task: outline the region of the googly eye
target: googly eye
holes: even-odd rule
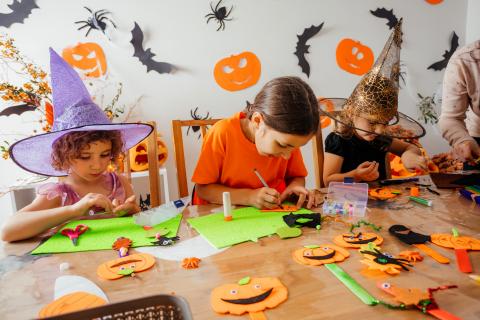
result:
[[[387,289],[391,287],[391,284],[389,283],[382,283],[381,286],[383,289]]]
[[[358,237],[359,240],[363,239],[363,237],[364,236],[360,235]]]
[[[230,291],[230,294],[234,294],[234,295],[238,293],[236,289],[235,291],[234,289]]]
[[[392,255],[388,253],[384,253],[385,256],[389,258],[393,258],[393,255]]]
[[[311,250],[307,250],[309,251],[304,252],[304,256],[311,256],[312,254]]]
[[[129,266],[131,267],[129,268],[133,269],[137,266],[134,264],[133,264]]]
[[[253,287],[256,289],[261,289],[261,285],[259,284],[255,284]]]
[[[323,250],[326,251],[330,250],[330,248],[328,247],[323,247]]]
[[[122,266],[118,269],[120,270],[124,270],[127,269],[123,266]]]

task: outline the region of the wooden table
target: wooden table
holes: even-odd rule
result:
[[[324,224],[320,231],[304,228],[302,237],[280,241],[277,236],[262,238],[257,243],[251,242],[240,244],[216,255],[202,259],[199,269],[184,270],[178,262],[159,260],[153,269],[139,274],[137,278],[125,278],[114,281],[105,281],[96,277],[96,269],[99,264],[116,257],[116,253],[111,250],[51,255],[25,264],[22,268],[2,274],[0,288],[0,314],[2,319],[25,319],[35,317],[42,306],[52,301],[55,278],[65,274],[59,271],[60,262],[68,262],[72,268],[65,273],[85,277],[96,283],[107,295],[112,303],[160,293],[173,293],[187,298],[195,319],[248,319],[247,314],[242,317],[216,315],[212,310],[209,301],[212,289],[222,284],[235,282],[246,276],[257,277],[271,276],[280,278],[290,291],[288,300],[276,308],[265,312],[269,319],[410,319],[429,318],[418,311],[394,311],[381,306],[366,306],[324,267],[309,267],[298,264],[291,259],[292,251],[304,245],[311,244],[331,243],[334,236],[346,230],[345,226],[339,223]],[[480,319],[480,286],[464,274],[458,271],[453,250],[445,249],[429,244],[452,260],[449,265],[441,265],[427,256],[410,271],[396,276],[365,276],[365,265],[360,263],[361,255],[352,249],[350,258],[338,264],[345,270],[375,297],[392,302],[389,296],[375,287],[377,282],[389,281],[399,286],[425,288],[455,283],[460,288],[437,292],[435,297],[442,308],[464,319]],[[370,205],[367,220],[384,227],[380,233],[385,239],[382,249],[394,254],[410,248],[388,234],[388,227],[396,223],[408,225],[415,231],[427,234],[436,233],[449,233],[454,225],[461,234],[480,237],[480,209],[467,200],[461,198],[453,191],[441,191],[440,197],[432,195],[426,196],[435,202],[432,208],[409,204],[403,208],[393,208],[387,210]],[[0,251],[0,258],[10,255],[23,255],[37,244],[33,241],[14,244],[4,244]],[[188,208],[183,217],[191,217],[210,213],[211,206]],[[197,234],[183,219],[179,235],[183,240]],[[469,252],[475,273],[480,273],[480,252]],[[397,201],[407,203],[403,198]]]

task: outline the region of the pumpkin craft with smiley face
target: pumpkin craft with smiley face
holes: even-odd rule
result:
[[[132,171],[144,171],[148,169],[148,146],[147,139],[145,139],[131,149],[129,153],[130,161],[130,166]],[[168,150],[166,145],[159,135],[157,138],[158,162],[158,166],[160,167],[164,165],[168,157]]]
[[[317,266],[329,263],[341,262],[342,261],[349,257],[349,252],[345,249],[334,245],[328,244],[321,244],[323,245],[306,246],[303,248],[295,250],[292,255],[294,260],[298,263],[306,265]]]
[[[396,197],[401,193],[400,190],[390,188],[386,187],[381,187],[383,188],[378,188],[370,189],[369,192],[369,197],[376,200],[388,200]]]
[[[211,305],[214,311],[218,313],[225,314],[229,313],[236,315],[241,315],[245,313],[254,313],[261,312],[268,308],[274,308],[286,300],[288,296],[288,289],[282,284],[278,278],[269,277],[261,278],[251,278],[247,277],[237,283],[231,284],[226,284],[218,287],[213,290],[211,296]]]
[[[372,232],[361,232],[357,233],[344,233],[335,237],[334,239],[334,243],[342,247],[353,248],[359,248],[363,245],[372,242],[376,245],[379,245],[383,243],[383,238],[380,236]]]
[[[100,265],[97,269],[97,275],[101,278],[108,280],[114,280],[119,279],[125,276],[133,276],[135,273],[144,271],[149,269],[154,266],[155,262],[155,258],[149,254],[142,253],[140,254],[134,254],[124,257],[106,262]]]
[[[370,70],[373,65],[374,61],[374,56],[373,52],[369,47],[362,44],[358,41],[351,39],[342,39],[338,44],[336,50],[336,60],[339,67],[344,70],[350,73],[358,75],[362,75],[366,73]]]
[[[448,234],[433,234],[429,237],[431,237],[431,242],[437,245],[442,247],[449,248],[469,250],[480,250],[480,240],[472,237],[466,236],[458,236],[456,237],[452,235]]]
[[[97,43],[89,42],[87,43],[79,43],[75,46],[66,48],[62,51],[62,56],[66,62],[78,70],[87,77],[93,77],[97,78],[104,75],[106,73],[107,67],[106,58],[103,49]]]
[[[217,62],[214,68],[214,78],[218,85],[224,89],[230,91],[238,91],[247,88],[256,84],[260,77],[261,71],[261,63],[257,56],[251,52],[242,52],[242,53],[225,58]]]

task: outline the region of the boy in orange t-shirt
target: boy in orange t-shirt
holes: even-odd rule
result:
[[[239,112],[232,117],[217,122],[207,133],[192,181],[196,183],[194,204],[215,203],[222,203],[222,192],[230,191],[232,204],[255,206],[259,208],[276,208],[289,196],[293,194],[298,196],[298,208],[307,200],[307,208],[317,205],[314,192],[305,189],[305,178],[307,173],[299,147],[305,145],[317,131],[319,120],[317,100],[310,87],[301,79],[294,77],[281,77],[268,82],[257,95],[253,104],[249,104],[244,112]],[[268,188],[263,186],[253,169],[258,171],[266,181]]]

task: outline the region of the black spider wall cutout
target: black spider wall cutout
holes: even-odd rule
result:
[[[376,257],[373,261],[379,264],[383,265],[390,264],[394,264],[400,266],[403,270],[408,271],[410,270],[406,266],[412,267],[412,265],[408,263],[408,260],[399,258],[395,258],[389,254],[380,252],[378,249],[374,249],[374,251],[363,250],[359,253],[370,255]]]
[[[104,35],[107,27],[107,21],[111,23],[114,28],[116,28],[115,23],[109,18],[105,16],[112,13],[104,9],[93,12],[89,7],[83,7],[92,14],[87,20],[76,21],[75,24],[84,24],[76,30],[79,30],[89,27],[85,36],[87,37],[92,29],[101,31]]]
[[[230,14],[233,8],[233,5],[227,12],[227,8],[225,6],[219,7],[222,1],[223,0],[219,0],[214,9],[211,2],[210,7],[212,11],[213,12],[206,15],[204,16],[209,19],[207,19],[207,25],[211,19],[215,19],[219,25],[219,26],[216,31],[220,31],[220,29],[225,30],[225,21],[230,21],[233,19],[229,19]]]
[[[204,120],[211,119],[209,112],[204,116],[202,118],[202,116],[197,114],[198,108],[197,106],[194,110],[190,110],[190,114],[193,120]],[[190,129],[194,132],[192,133],[196,133],[200,130],[200,126],[189,126],[187,130],[187,135],[189,134],[190,130]],[[201,135],[200,133],[198,136],[198,139],[200,139]]]

